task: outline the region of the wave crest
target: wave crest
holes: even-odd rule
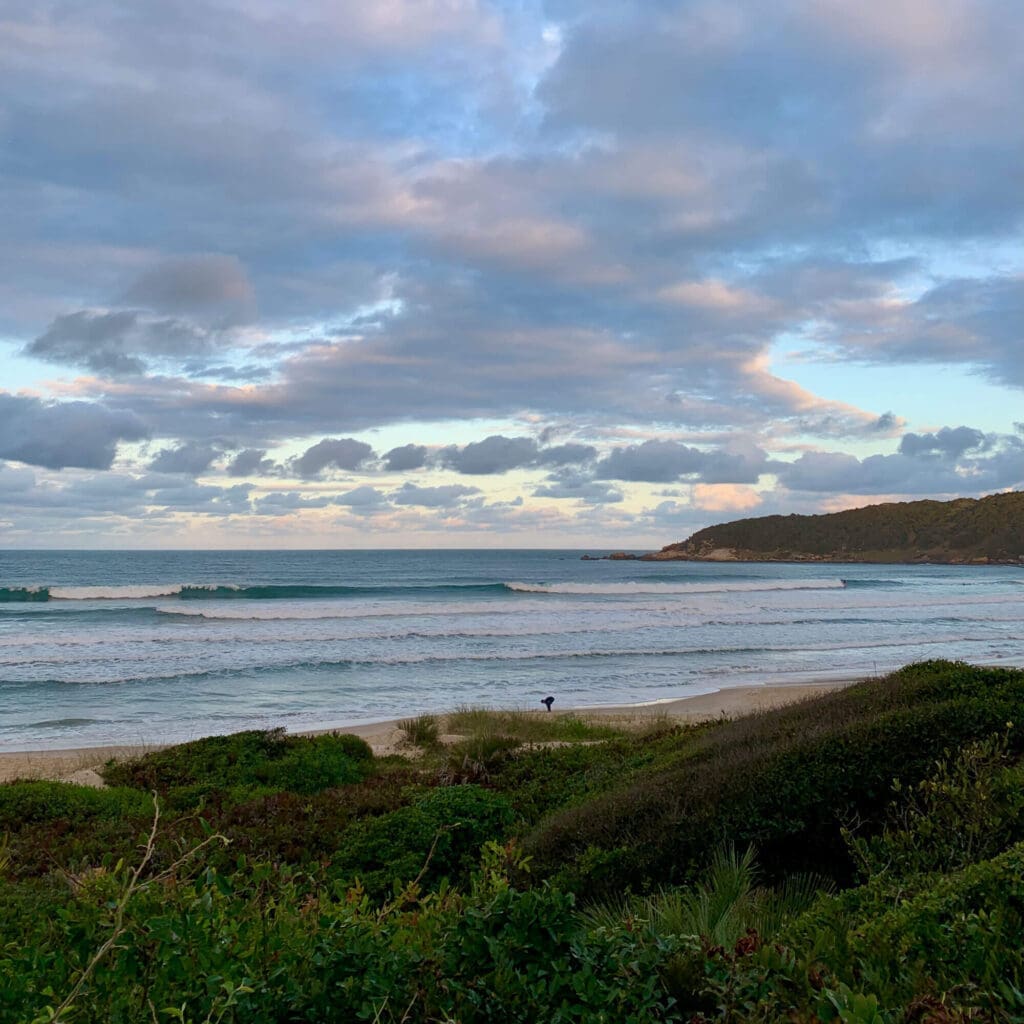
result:
[[[562,583],[550,584],[515,582],[504,583],[505,588],[514,592],[553,594],[594,595],[685,594],[773,591],[790,590],[843,589],[846,584],[842,579],[833,579],[798,581],[771,581],[684,583],[631,582],[615,583]]]
[[[160,584],[125,586],[44,586],[0,587],[0,603],[15,603],[88,600],[134,600],[156,598],[177,598],[181,600],[279,600],[310,598],[378,597],[423,593],[501,593],[504,589],[504,584],[439,585],[376,587],[369,586],[280,584]]]

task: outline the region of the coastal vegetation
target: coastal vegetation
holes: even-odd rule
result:
[[[788,707],[727,721],[684,727],[663,719],[642,732],[546,713],[497,713],[467,708],[432,730],[410,719],[408,757],[376,757],[357,737],[333,735],[304,739],[273,731],[204,739],[107,766],[105,790],[30,780],[0,786],[0,1024],[53,1022],[582,1021],[1012,1022],[1024,1020],[1024,737],[1024,671],[929,661]]]
[[[781,515],[744,519],[709,527],[644,558],[651,560],[827,561],[883,563],[931,562],[938,563],[1024,563],[1024,492],[1006,492],[975,500],[966,498],[945,502],[929,500],[880,504],[823,515]]]

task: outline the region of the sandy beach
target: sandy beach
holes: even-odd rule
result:
[[[648,705],[626,705],[564,710],[591,718],[613,719],[616,724],[641,726],[653,719],[670,718],[685,724],[764,711],[838,689],[857,680],[850,680],[734,687],[711,693]],[[109,760],[128,758],[156,748],[152,746],[126,745],[0,753],[0,782],[22,779],[47,779],[73,782],[85,785],[103,785],[97,770]],[[333,731],[347,732],[363,737],[378,756],[402,753],[404,734],[398,727],[398,719],[386,721],[341,727]]]

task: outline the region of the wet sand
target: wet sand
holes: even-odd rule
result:
[[[564,710],[589,718],[611,719],[616,725],[641,727],[653,720],[667,718],[684,724],[738,716],[768,710],[841,688],[857,680],[850,680],[734,687],[707,694],[647,705],[625,705]],[[126,745],[99,747],[0,753],[0,783],[16,779],[48,779],[74,782],[85,785],[103,785],[96,770],[110,760],[134,756],[159,747]],[[363,737],[379,757],[402,752],[404,736],[396,720],[341,727],[331,731],[351,733]]]

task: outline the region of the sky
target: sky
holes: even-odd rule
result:
[[[833,511],[882,501],[975,496],[1024,486],[1024,10],[1017,0],[507,0],[150,0],[0,3],[0,548],[655,548],[738,516]]]

